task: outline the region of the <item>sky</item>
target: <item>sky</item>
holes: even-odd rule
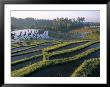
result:
[[[38,19],[54,19],[58,17],[61,18],[61,17],[65,18],[66,17],[70,18],[85,17],[85,21],[90,22],[100,22],[100,11],[96,10],[98,11],[92,10],[90,11],[11,11],[11,17],[21,18],[25,18],[30,17]]]

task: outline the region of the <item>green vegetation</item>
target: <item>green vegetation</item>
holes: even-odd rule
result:
[[[73,52],[83,49],[84,49],[84,48],[96,43],[100,43],[97,41],[93,42],[89,42],[83,45],[69,49],[60,51],[55,52],[51,53],[48,53],[48,56],[51,57],[53,56],[65,54],[66,55]]]
[[[91,75],[94,71],[100,67],[100,59],[98,58],[91,58],[93,59],[86,60],[73,72],[71,76],[74,77],[87,77]]]
[[[35,46],[32,46],[19,50],[11,52],[11,54],[17,53],[20,52],[25,51],[32,48],[37,47]]]
[[[31,61],[32,59],[41,58],[42,58],[42,54],[38,54],[40,55],[35,55],[31,57],[27,58],[24,58],[20,60],[17,60],[13,62],[11,62],[11,65],[16,65],[27,61]]]
[[[27,18],[24,19],[20,18],[16,18],[12,17],[11,20],[11,28],[12,30],[19,29],[42,29],[54,31],[59,32],[67,32],[76,28],[80,28],[80,27],[93,25],[94,26],[98,26],[101,24],[97,22],[98,23],[94,22],[96,23],[92,22],[85,22],[85,18],[83,17],[71,18],[70,20],[68,17],[64,18],[58,18],[58,17],[52,20],[46,19],[41,19]]]
[[[87,39],[96,40],[100,40],[100,32],[98,30],[94,30],[93,32],[87,35],[86,36]]]
[[[14,48],[15,46],[15,48],[20,46],[17,44],[11,44],[11,47]]]
[[[15,49],[20,47],[22,46],[12,46],[11,49]]]
[[[77,41],[73,42],[75,41],[71,42],[64,42],[60,44],[57,44],[53,46],[49,46],[49,47],[42,49],[45,51],[52,51],[57,49],[62,48],[69,45],[77,43],[86,42],[88,41],[86,40],[82,40],[84,41]]]
[[[22,47],[28,47],[26,48],[27,50],[29,46],[29,48],[36,46],[43,45],[50,42],[51,41],[46,40],[48,41],[44,40],[25,40],[21,42],[17,42],[12,44],[11,43],[12,49]],[[16,50],[15,52],[17,52]],[[57,42],[58,42],[58,41],[57,40]],[[54,44],[55,44],[55,43],[54,42]],[[25,45],[24,46],[24,44],[25,44]],[[13,53],[14,53],[14,52],[13,51]]]
[[[31,44],[28,48],[28,45],[26,48],[19,50],[11,52],[12,56],[15,52],[16,53],[28,50],[29,49],[40,46],[46,45],[50,42],[49,41],[37,42],[36,45],[34,40],[34,42],[32,41],[31,40]],[[61,43],[61,41],[57,41],[55,42],[54,40],[53,45]],[[17,48],[19,47],[14,47]]]
[[[70,18],[67,17],[63,18],[56,17],[58,18],[52,19],[43,19],[27,18],[21,19],[23,18],[17,18],[11,17],[11,30],[12,28],[11,37],[12,41],[11,46],[11,57],[13,58],[11,64],[11,76],[14,77],[21,77],[30,75],[35,72],[35,75],[37,70],[38,72],[38,76],[41,69],[41,74],[44,74],[45,69],[48,69],[46,70],[47,72],[45,73],[51,72],[52,72],[51,69],[58,69],[57,76],[62,76],[66,74],[68,76],[78,77],[95,76],[94,72],[100,74],[99,71],[101,71],[96,69],[99,69],[100,63],[100,59],[95,57],[99,57],[99,54],[100,48],[96,48],[101,44],[96,44],[101,42],[100,41],[100,22],[87,22],[86,18],[84,17]],[[51,73],[50,73],[46,76],[52,76]],[[60,71],[59,73],[60,69],[62,69],[61,72]],[[14,58],[16,59],[14,62]],[[19,31],[16,30],[20,30],[20,32]],[[19,33],[17,33],[15,32],[19,32]],[[63,67],[66,66],[66,68]],[[92,56],[90,55],[93,54]]]
[[[41,44],[37,44],[26,48],[21,50],[14,51],[13,50],[12,55],[15,53],[16,53],[28,50],[29,49],[40,46],[42,45],[42,46],[47,44],[43,43],[39,43]]]
[[[48,58],[53,56],[65,54],[66,52],[66,54],[72,52],[79,50],[81,50],[83,46],[83,48],[84,48],[93,44],[98,43],[96,42],[88,42],[88,43],[80,46],[80,48],[78,47],[73,48],[65,50],[64,52],[60,51],[55,52],[51,53],[47,53],[46,51],[42,50],[43,60],[44,61]],[[40,55],[36,55],[29,58],[24,58],[20,60],[17,60],[11,63],[13,65],[14,65],[24,62],[32,60],[32,59],[41,57],[41,53]],[[36,50],[34,50],[34,51],[22,53],[20,54],[12,55],[15,56],[22,55],[34,52],[36,52]]]
[[[38,56],[39,58],[40,55],[37,55],[33,56],[29,58],[24,58],[20,60],[17,60],[11,63],[12,65],[20,63],[31,60],[32,59],[36,58],[36,56]],[[48,57],[48,53],[46,51],[42,50],[43,60],[47,60],[45,59]],[[36,51],[31,51],[31,52],[27,52],[14,55],[11,56],[15,56],[27,54],[33,52],[34,52]],[[87,40],[83,41],[77,41],[73,43],[85,42]],[[70,42],[70,44],[71,44],[71,43]],[[55,46],[56,46],[56,45],[55,44]]]
[[[12,57],[22,55],[32,53],[40,51],[41,50],[37,49],[32,51],[26,52],[22,52],[18,54],[13,54],[11,55]]]
[[[43,61],[36,63],[33,64],[25,67],[11,72],[11,76],[14,77],[18,77],[25,76],[32,73],[33,72],[37,70],[40,70],[41,68],[45,68],[45,67],[58,64],[62,64],[66,62],[70,62],[84,58],[89,55],[89,54],[94,53],[94,52],[99,50],[99,48],[94,48],[90,49],[82,53],[75,56],[69,58],[59,59],[51,60],[47,60],[43,62]]]
[[[27,40],[23,42],[27,44],[27,46],[31,46],[42,45],[50,42],[47,40],[48,41],[44,40]]]

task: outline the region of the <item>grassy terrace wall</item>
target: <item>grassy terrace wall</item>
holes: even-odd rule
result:
[[[86,42],[88,42],[88,40],[84,40],[80,41],[76,41],[74,42],[75,41],[61,43],[62,44],[57,44],[53,46],[49,46],[49,47],[42,49],[45,51],[50,52],[48,51],[53,51],[57,49],[62,48],[69,45],[77,43]]]
[[[65,54],[66,55],[73,52],[84,49],[84,48],[89,46],[93,44],[100,43],[97,41],[93,42],[89,42],[83,45],[69,49],[55,52],[50,53],[52,52],[48,53],[48,51],[46,55],[46,51],[44,51],[43,58],[45,61],[46,59],[45,58],[54,56],[61,55]]]
[[[18,53],[16,52],[21,52],[32,48],[36,47],[40,45],[45,45],[49,42],[44,42],[40,43],[35,44],[37,45],[32,45],[28,47],[27,45],[27,48],[24,49],[11,52],[11,54]]]
[[[41,54],[37,55],[35,55],[31,57],[18,60],[17,60],[13,62],[11,62],[11,65],[14,65],[19,64],[24,62],[29,61],[33,59],[40,58],[38,57],[43,57],[43,55]]]
[[[22,77],[32,73],[33,72],[37,70],[41,70],[39,69],[44,68],[48,66],[59,64],[63,64],[64,63],[73,61],[82,59],[83,58],[84,58],[90,54],[95,52],[101,49],[99,48],[94,48],[90,49],[80,54],[76,55],[72,57],[61,59],[48,60],[39,62],[37,63],[35,63],[26,67],[24,67],[18,70],[12,71],[11,74],[12,77]]]
[[[38,49],[35,50],[27,52],[22,52],[18,54],[13,54],[11,57],[22,55],[32,53],[39,51],[42,51]]]
[[[100,68],[100,59],[98,58],[94,58],[92,59],[86,60],[73,72],[71,76],[74,77],[86,77],[90,76],[94,71],[95,73],[95,70]]]
[[[17,60],[11,63],[11,65],[15,65],[23,62],[29,61],[33,59],[38,58],[42,56],[43,57],[43,61],[48,60],[46,58],[48,57],[60,55],[65,54],[65,53],[68,54],[71,52],[72,52],[83,49],[84,48],[93,44],[98,43],[96,42],[89,42],[85,44],[74,48],[68,49],[63,51],[59,51],[51,53],[52,52],[48,53],[46,51],[42,50],[42,54],[40,55],[36,55],[29,58],[25,58],[20,60]],[[16,56],[30,53],[36,52],[39,50],[35,50],[30,52],[25,52],[17,55],[13,55],[11,56]]]

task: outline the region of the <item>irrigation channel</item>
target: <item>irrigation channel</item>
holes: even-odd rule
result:
[[[70,54],[65,56],[65,55],[57,55],[57,56],[54,56],[49,58],[51,60],[51,59],[66,58],[66,57],[70,57],[80,53],[79,54],[89,49],[91,49],[91,48],[99,47],[100,45],[99,43],[93,44],[93,45],[91,45],[84,48],[85,49],[79,50],[69,54]],[[11,69],[12,71],[18,69],[22,68],[22,67],[28,66],[28,65],[33,64],[33,63],[38,62],[42,60],[42,56],[39,57],[39,58],[34,58],[34,59],[24,62],[12,66]],[[73,48],[85,44],[86,42],[77,43],[77,44],[76,43],[71,45],[70,45],[70,48]],[[63,48],[63,49],[61,48],[58,49],[58,52],[60,49],[65,50],[65,49],[69,49],[69,46]],[[97,53],[96,54],[94,53],[93,57],[96,57],[97,56]],[[17,57],[18,58],[18,60],[21,58]],[[57,50],[55,50],[56,52]],[[64,48],[66,48],[64,49]],[[73,46],[73,47],[72,46]],[[54,52],[54,51],[53,51]],[[91,55],[92,56],[92,55]]]

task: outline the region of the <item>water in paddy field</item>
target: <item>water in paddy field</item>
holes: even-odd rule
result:
[[[24,63],[22,63],[12,66],[12,70],[18,69],[26,66],[33,63],[41,61],[42,57],[38,58],[36,58],[40,61],[36,61],[36,59],[31,60],[33,61],[28,61]],[[21,55],[13,57],[12,57],[11,61],[14,61],[22,59],[26,57],[27,56],[28,57],[29,56],[30,57],[36,54],[36,55],[41,54],[41,51],[38,51],[38,52],[26,54],[25,55]],[[87,42],[83,42],[81,43],[76,43],[72,44],[73,48],[75,46],[79,46]],[[49,43],[48,46],[49,44],[49,46],[53,44]],[[31,49],[30,49],[31,51],[33,50]],[[70,47],[71,49],[71,44]],[[44,44],[44,46],[45,46],[45,45]],[[36,48],[36,47],[35,46],[35,48]],[[67,48],[68,50],[68,47]],[[62,50],[63,50],[63,49],[62,48]],[[35,60],[35,61],[34,62],[34,60]]]
[[[19,54],[23,52],[30,52],[38,49],[40,52],[40,49],[45,48],[49,46],[55,45],[52,43],[46,43],[48,44],[42,45],[42,44],[38,46],[36,46],[27,50],[26,50],[19,52],[13,54]],[[20,50],[23,50],[22,47],[20,47],[13,50],[16,51],[19,49]],[[25,48],[26,48],[26,47],[25,46]],[[20,49],[20,48],[21,48],[22,49]],[[13,52],[13,51],[12,50],[12,52]]]
[[[100,47],[100,43],[96,43],[96,44],[91,45],[83,49],[72,53],[72,54],[62,56],[64,55],[55,56],[48,59],[51,59],[49,60],[54,59],[55,59],[59,58],[57,59],[61,58],[70,57],[77,54],[81,53],[89,49],[97,47]],[[41,57],[37,58],[37,60],[35,59],[34,58],[31,62],[31,60],[24,63],[22,63],[12,66],[12,70],[19,69],[26,66],[36,62],[38,62],[42,60],[42,57]],[[11,61],[14,61],[22,59],[26,57],[30,57],[34,55],[41,54],[41,51],[39,51],[37,52],[31,53],[23,55],[16,56],[11,58]],[[98,52],[96,52],[92,54],[89,56],[86,57],[88,58],[95,57],[99,57],[100,53],[100,51]],[[82,44],[75,44],[75,47],[77,45],[78,46]],[[83,42],[83,44],[84,44],[84,43]],[[70,45],[70,47],[71,47],[71,46]],[[40,53],[39,54],[39,52],[40,52]]]
[[[26,49],[28,47],[24,47],[20,46],[22,47],[18,47],[11,49],[12,52],[15,51]]]
[[[89,49],[93,48],[100,47],[100,43],[95,43],[97,44],[93,44],[89,46],[88,46],[83,49],[73,52],[72,52],[68,54],[64,53],[66,54],[59,55],[61,54],[53,56],[49,58],[50,60],[54,59],[58,59],[63,58],[74,56],[88,50]]]
[[[83,38],[84,40],[85,36],[85,33],[87,32],[83,33],[77,33],[71,34],[65,33],[61,33],[53,31],[50,31],[42,29],[23,29],[17,30],[16,28],[16,30],[11,32],[11,41],[12,43],[17,42],[23,40],[30,40],[34,39],[41,40],[54,40],[52,39],[57,40],[64,40],[68,39],[66,40],[71,39],[79,39]]]
[[[50,51],[50,52],[54,52],[64,50],[76,47],[84,44],[88,42],[77,42],[79,43],[74,43],[60,48],[55,50]]]
[[[16,30],[11,32],[11,37],[12,41],[26,40],[35,39],[49,39],[48,33],[49,32],[44,30],[38,29],[24,29],[20,30]]]
[[[15,56],[11,57],[11,60],[12,62],[18,60],[31,57],[35,55],[37,55],[41,54],[42,51],[40,50],[38,51],[26,54]]]
[[[11,71],[19,69],[23,67],[25,67],[32,64],[36,62],[42,61],[42,56],[38,57],[40,58],[33,58],[32,60],[28,61],[15,65],[11,66]]]
[[[78,68],[79,65],[84,62],[84,60],[90,59],[93,58],[100,57],[100,51],[97,51],[91,54],[86,57],[79,60],[74,61],[74,62],[67,63],[55,65],[44,68],[38,71],[36,71],[26,76],[29,77],[69,77],[73,71],[77,68]],[[100,73],[96,73],[99,74],[96,76],[99,76]],[[94,76],[93,74],[92,78]]]

